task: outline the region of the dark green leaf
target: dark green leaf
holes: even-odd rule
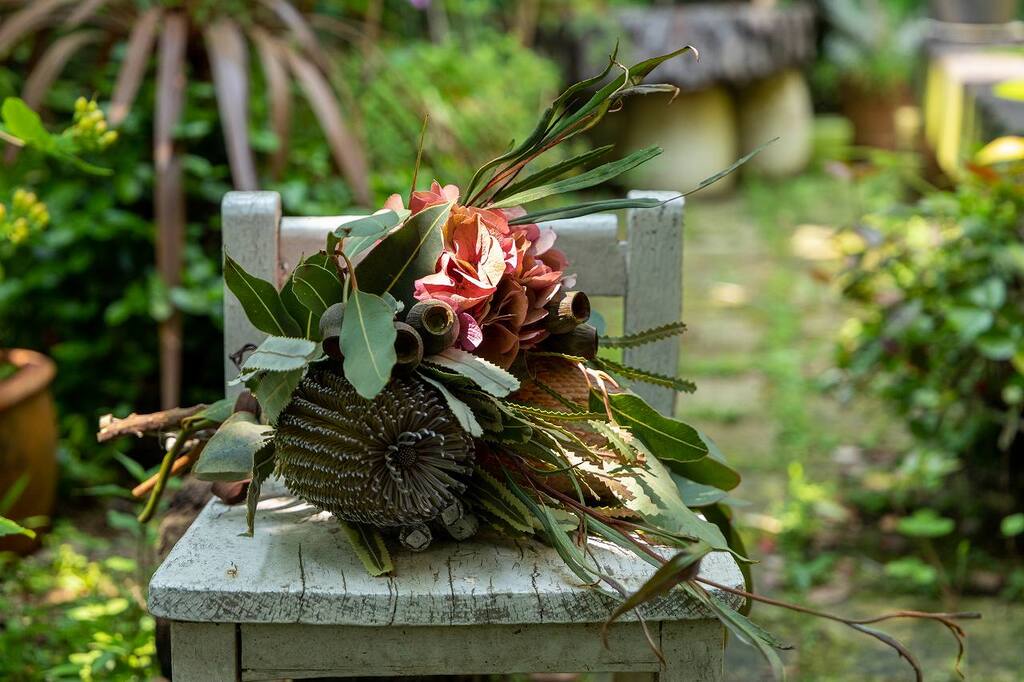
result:
[[[501,519],[513,528],[525,533],[532,534],[531,512],[515,495],[486,471],[477,466],[468,494],[470,498],[480,505],[487,511]]]
[[[207,443],[193,469],[193,474],[202,481],[236,481],[248,478],[253,468],[254,455],[266,442],[272,433],[272,428],[258,423],[254,415],[248,412],[236,412],[227,419]]]
[[[619,199],[588,202],[567,206],[541,210],[533,212],[509,221],[510,225],[528,224],[545,221],[557,220],[588,215],[595,213],[630,208],[652,208],[660,205],[665,202],[652,198],[639,198],[635,199]]]
[[[652,408],[640,396],[627,392],[608,395],[608,401],[616,422],[627,428],[650,448],[657,458],[681,462],[692,462],[708,456],[708,447],[694,428],[682,422],[662,415]],[[603,404],[598,394],[591,394],[591,409],[596,411],[601,409]]]
[[[246,502],[246,510],[247,530],[244,535],[251,537],[254,531],[255,514],[259,500],[262,485],[273,471],[276,453],[272,442],[268,442],[254,454],[250,483],[247,491]]]
[[[292,274],[293,291],[295,296],[303,306],[315,315],[318,319],[329,306],[342,302],[343,288],[337,272],[332,265],[328,265],[307,259],[304,263],[298,266]]]
[[[435,272],[438,258],[443,248],[443,228],[450,214],[452,203],[444,203],[429,207],[412,216],[399,228],[391,233],[365,256],[356,269],[359,288],[367,293],[380,294],[389,292],[409,306],[413,303],[413,284],[416,279]]]
[[[249,274],[227,254],[225,253],[224,276],[227,286],[240,302],[250,322],[259,330],[271,335],[287,337],[298,337],[303,334],[296,321],[292,319],[281,300],[280,294],[272,284]]]
[[[710,552],[711,548],[706,545],[699,543],[691,547],[677,553],[658,568],[653,575],[644,582],[636,591],[617,606],[605,622],[604,629],[625,613],[667,593],[683,581],[692,577],[702,558]]]
[[[698,429],[698,435],[708,448],[709,456],[699,460],[687,462],[670,459],[664,459],[665,464],[674,472],[690,480],[725,490],[731,490],[738,486],[741,480],[739,473],[728,465],[723,455],[712,439]]]
[[[598,368],[617,375],[628,380],[632,380],[673,389],[680,392],[691,393],[696,390],[696,385],[692,382],[678,378],[651,372],[619,363],[604,357],[596,357],[589,361]]]
[[[618,337],[600,337],[600,347],[615,348],[632,348],[666,339],[683,333],[688,329],[683,322],[673,322]]]
[[[182,420],[182,427],[187,428],[197,427],[202,424],[215,425],[219,425],[229,418],[233,411],[235,400],[232,398],[223,398],[207,406],[199,412]]]
[[[686,506],[692,508],[713,505],[726,497],[727,493],[719,488],[695,482],[673,473],[672,477],[675,482],[681,498]]]
[[[301,330],[301,337],[316,341],[320,340],[319,327],[319,317],[302,304],[296,296],[294,292],[292,276],[288,278],[280,292],[280,297],[285,308],[289,314],[298,324]]]
[[[516,484],[512,479],[508,477],[509,488],[539,521],[547,537],[564,562],[577,576],[582,581],[589,584],[593,582],[596,574],[593,568],[589,567],[586,562],[586,558],[581,549],[573,543],[565,531],[560,526],[558,520],[547,506],[537,503]]]
[[[369,400],[373,399],[388,382],[396,359],[394,344],[396,336],[393,309],[382,297],[353,288],[347,303],[341,329],[340,344],[344,359],[344,372],[346,377],[360,395]]]
[[[369,573],[375,577],[387,574],[394,570],[393,563],[382,536],[378,531],[371,526],[365,524],[351,523],[339,520],[340,525],[351,545]]]
[[[552,165],[529,176],[511,185],[495,195],[495,200],[507,196],[542,185],[547,182],[561,176],[574,168],[585,165],[591,161],[602,156],[612,149],[614,145],[606,145],[586,152]]]
[[[502,208],[522,205],[548,196],[585,189],[602,183],[615,177],[649,160],[662,153],[661,147],[652,146],[635,152],[620,160],[604,164],[582,174],[546,185],[525,190],[509,196],[490,205],[491,208]]]

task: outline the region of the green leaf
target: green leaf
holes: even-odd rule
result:
[[[600,337],[600,346],[608,348],[632,348],[666,339],[684,333],[687,329],[686,325],[680,321],[658,326],[619,337]]]
[[[508,480],[509,488],[539,521],[542,526],[546,536],[567,566],[583,583],[592,584],[596,574],[593,568],[587,566],[586,558],[581,549],[571,541],[565,530],[561,527],[557,518],[547,506],[536,502],[527,494],[509,477]]]
[[[223,398],[207,406],[199,412],[182,420],[182,427],[189,428],[195,427],[201,424],[218,425],[224,422],[232,414],[235,402],[235,398]]]
[[[289,337],[300,337],[302,332],[297,323],[289,314],[281,300],[280,294],[272,284],[249,274],[227,254],[225,253],[224,276],[227,286],[240,302],[250,322],[259,330],[271,335]]]
[[[491,204],[488,208],[502,208],[523,205],[552,195],[581,190],[604,182],[649,160],[662,153],[662,148],[653,146],[635,152],[620,160],[604,164],[582,174],[546,185],[522,191]]]
[[[257,379],[252,393],[257,399],[261,407],[263,418],[271,424],[275,425],[280,414],[291,401],[293,393],[306,373],[307,368],[303,367],[287,371],[279,372],[267,372]]]
[[[362,397],[371,400],[383,389],[390,379],[392,369],[396,361],[394,346],[396,336],[393,308],[381,297],[355,288],[350,294],[342,323],[340,339],[341,350],[344,356],[344,369],[345,377]]]
[[[719,503],[702,508],[702,512],[707,520],[716,525],[725,537],[731,550],[735,555],[744,557],[749,556],[742,538],[732,521],[732,511],[723,503]],[[738,566],[744,578],[745,590],[753,591],[754,585],[750,561],[738,561]],[[740,609],[741,614],[748,615],[753,605],[752,600],[747,600]]]
[[[413,303],[413,284],[416,279],[435,272],[437,261],[443,249],[443,228],[450,214],[452,202],[429,206],[411,217],[399,228],[392,232],[371,251],[355,269],[360,290],[375,294],[391,293],[408,305]]]
[[[40,116],[34,111],[22,100],[16,97],[6,97],[0,109],[6,131],[29,145],[33,146],[42,151],[51,150],[55,145],[54,137],[43,126]]]
[[[207,443],[193,469],[193,474],[202,481],[236,481],[248,478],[253,468],[255,453],[265,444],[273,429],[257,422],[255,416],[248,412],[236,412],[227,419]]]
[[[967,296],[971,303],[979,307],[994,310],[1000,308],[1005,303],[1006,297],[1006,285],[1004,281],[997,277],[990,277],[968,291]]]
[[[587,202],[566,206],[540,210],[522,216],[509,221],[509,225],[519,225],[577,217],[588,215],[595,213],[630,208],[654,208],[666,202],[651,198],[637,198],[635,199],[618,199]]]
[[[683,580],[693,577],[699,565],[700,560],[710,552],[712,548],[699,543],[698,544],[677,553],[658,568],[636,591],[617,606],[609,616],[604,625],[604,630],[622,615],[652,600],[669,592]]]
[[[343,224],[334,230],[332,234],[335,239],[344,239],[343,246],[344,253],[351,259],[356,257],[384,237],[400,223],[399,215],[394,211],[390,210],[384,212],[368,216]]]
[[[0,516],[0,537],[12,535],[23,535],[31,538],[35,538],[36,534],[33,530],[24,527],[12,520],[2,516]]]
[[[262,485],[273,471],[276,453],[272,440],[258,450],[254,456],[250,483],[247,490],[246,503],[246,511],[247,531],[243,534],[252,538],[254,531],[255,514],[259,500]]]
[[[293,279],[290,275],[279,293],[282,302],[289,315],[297,322],[300,328],[302,337],[316,341],[320,341],[319,326],[319,317],[302,304],[295,295]]]
[[[709,455],[703,459],[687,462],[670,459],[663,459],[664,463],[675,473],[695,482],[713,486],[728,491],[738,486],[741,481],[739,473],[729,466],[723,454],[711,438],[701,431],[697,430],[698,435],[708,449]]]
[[[1015,513],[1007,516],[1002,519],[1000,526],[1001,534],[1005,537],[1010,538],[1024,533],[1024,513]]]
[[[991,310],[968,307],[953,307],[947,311],[946,318],[953,330],[957,332],[963,341],[971,341],[989,329],[993,324],[994,316]]]
[[[475,437],[479,437],[483,435],[483,429],[477,420],[471,408],[464,402],[459,399],[440,382],[420,373],[420,377],[439,391],[446,401],[450,410],[464,431]]]
[[[383,538],[379,532],[371,526],[365,524],[351,523],[339,520],[341,526],[352,547],[370,575],[377,577],[392,572],[394,568],[393,563]]]
[[[294,338],[275,336],[268,336],[246,359],[241,368],[243,374],[255,371],[284,372],[304,368],[321,354],[320,346],[314,341],[303,338]]]
[[[746,163],[768,146],[781,139],[777,137],[759,146],[749,153],[742,157],[726,168],[711,176],[703,180],[694,188],[684,192],[682,196],[687,196],[700,190],[714,183],[730,174]]]
[[[532,516],[530,510],[507,488],[485,470],[477,466],[472,482],[468,492],[469,497],[479,504],[492,514],[503,520],[513,528],[525,533],[533,534]]]
[[[606,439],[610,446],[615,449],[626,462],[632,462],[636,460],[636,453],[632,445],[633,439],[633,435],[621,427],[617,425],[597,420],[592,420],[588,422],[595,431]]]
[[[1018,349],[1019,345],[1013,338],[1005,334],[990,331],[984,334],[975,341],[975,345],[981,353],[990,360],[999,361],[1005,361],[1010,359],[1014,356]]]
[[[917,510],[910,516],[899,519],[896,528],[900,533],[911,537],[936,538],[951,534],[955,529],[955,523],[952,519],[941,516],[931,509],[926,508]]]
[[[343,288],[337,272],[325,254],[322,259],[308,259],[296,268],[291,277],[294,295],[304,307],[315,315],[318,320],[327,308],[334,304],[341,302],[343,297]]]
[[[695,482],[673,473],[672,477],[675,482],[681,498],[686,506],[691,508],[711,506],[727,496],[726,492],[716,487]]]
[[[763,629],[751,621],[747,617],[723,604],[717,596],[692,583],[685,583],[682,589],[711,610],[721,623],[741,641],[756,648],[770,665],[775,679],[784,681],[786,677],[785,669],[776,649],[788,650],[793,647],[782,644]]]
[[[473,354],[453,347],[424,359],[427,363],[435,364],[471,379],[475,384],[488,393],[499,398],[504,397],[519,388],[519,381],[512,374],[482,358]]]
[[[612,149],[615,145],[606,145],[586,152],[552,165],[529,176],[511,185],[502,191],[495,194],[495,200],[503,197],[542,185],[550,180],[557,178],[577,167],[582,166],[597,158],[602,156]]]
[[[657,458],[682,462],[691,462],[707,457],[709,450],[696,429],[680,421],[661,415],[636,394],[626,392],[608,395],[608,402],[616,422],[627,428],[649,447]],[[602,407],[602,401],[596,393],[591,393],[591,409],[596,411]]]

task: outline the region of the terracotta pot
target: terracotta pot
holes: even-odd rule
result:
[[[893,150],[898,148],[896,113],[900,107],[913,103],[908,87],[897,87],[888,91],[868,90],[853,81],[844,81],[840,89],[841,112],[850,120],[854,128],[854,145]]]
[[[57,474],[56,448],[57,444],[56,411],[48,388],[56,373],[54,363],[45,356],[34,351],[15,349],[0,352],[0,359],[14,364],[18,369],[11,377],[0,381],[0,500],[16,485],[25,487],[10,508],[2,514],[17,521],[31,517],[50,517],[54,509]],[[20,536],[8,536],[0,540],[0,551],[5,550],[26,553],[37,547],[39,541]]]

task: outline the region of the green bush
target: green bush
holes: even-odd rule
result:
[[[894,489],[898,504],[910,507],[926,503],[962,522],[958,530],[999,542],[999,521],[1021,508],[1024,490],[1024,439],[1021,434],[1024,381],[1024,198],[1020,173],[985,171],[950,192],[933,192],[915,205],[867,216],[862,234],[867,245],[845,276],[844,293],[863,304],[862,312],[844,325],[839,353],[840,363],[854,380],[880,393],[904,419],[919,443],[899,464]]]

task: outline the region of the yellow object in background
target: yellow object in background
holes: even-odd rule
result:
[[[987,166],[1002,163],[1024,161],[1024,137],[1016,136],[1005,136],[996,139],[984,146],[974,157],[975,163]]]

